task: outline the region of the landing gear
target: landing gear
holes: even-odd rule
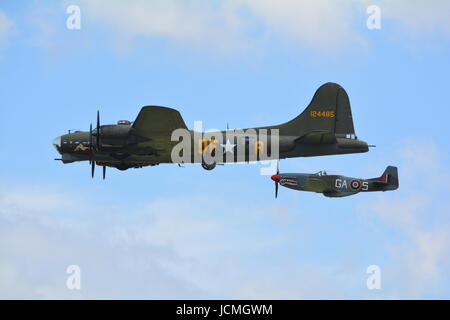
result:
[[[208,171],[213,170],[216,166],[216,162],[214,162],[210,164],[208,164],[204,162],[202,162],[202,168]]]
[[[122,171],[126,170],[130,168],[129,166],[124,164],[119,164],[121,165],[116,166],[117,169]]]

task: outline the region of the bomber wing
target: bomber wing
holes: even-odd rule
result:
[[[165,107],[157,106],[146,106],[142,108],[132,126],[134,135],[137,135],[148,138],[152,138],[155,136],[168,136],[169,138],[174,130],[180,128],[187,129],[186,125],[180,114],[177,110]]]
[[[128,148],[129,152],[133,154],[149,155],[153,155],[157,156],[160,162],[169,161],[172,148],[177,142],[171,141],[171,136],[173,131],[180,128],[187,129],[186,125],[180,114],[177,110],[165,107],[157,106],[146,106],[142,108],[132,126],[132,134],[139,139],[136,144]]]

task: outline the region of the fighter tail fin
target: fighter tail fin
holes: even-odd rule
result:
[[[355,133],[354,128],[350,104],[348,96],[345,90],[339,85],[335,83],[326,83],[317,89],[308,107],[298,116],[292,120],[283,124],[279,127],[281,135],[304,136],[308,134],[321,133],[343,134],[353,138]]]
[[[397,167],[392,166],[388,166],[381,176],[377,179],[377,182],[384,185],[384,190],[394,190],[398,188],[399,186],[398,171]]]

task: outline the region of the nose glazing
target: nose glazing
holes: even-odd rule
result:
[[[55,138],[52,143],[56,150],[61,147],[61,136],[60,136],[56,138]]]

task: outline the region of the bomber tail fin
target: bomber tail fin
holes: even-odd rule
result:
[[[345,90],[339,85],[335,83],[326,83],[318,88],[307,108],[298,116],[292,120],[280,126],[280,135],[287,135],[303,137],[309,134],[317,135],[328,134],[342,134],[343,137],[351,138],[355,138],[355,134],[350,104],[348,96]]]

